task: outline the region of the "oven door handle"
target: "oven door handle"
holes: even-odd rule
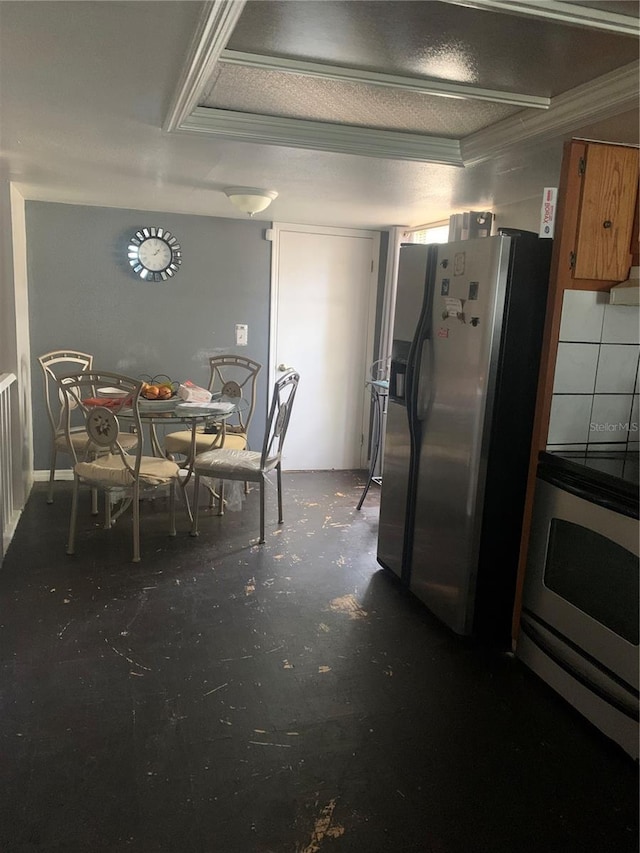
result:
[[[632,518],[639,519],[637,494],[626,496],[618,492],[609,491],[603,483],[591,483],[587,478],[541,461],[538,465],[537,476],[541,479],[558,488],[586,501]]]

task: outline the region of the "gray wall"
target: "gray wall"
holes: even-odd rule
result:
[[[41,371],[36,359],[40,354],[67,347],[94,354],[94,366],[130,375],[167,373],[172,379],[207,384],[209,355],[225,352],[247,355],[264,365],[259,378],[259,397],[250,434],[251,447],[260,448],[264,428],[267,391],[271,243],[264,239],[265,223],[207,217],[36,202],[26,202],[26,218],[30,332],[33,382],[34,470],[48,469],[49,431],[43,399]],[[128,239],[142,226],[161,226],[172,231],[182,246],[183,264],[173,280],[161,283],[146,283],[133,274],[127,261]],[[249,341],[246,347],[235,347],[235,323],[248,323]]]

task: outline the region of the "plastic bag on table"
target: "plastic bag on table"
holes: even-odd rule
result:
[[[200,403],[210,403],[212,396],[211,392],[206,389],[196,385],[189,380],[179,385],[177,393],[178,397],[187,402]]]

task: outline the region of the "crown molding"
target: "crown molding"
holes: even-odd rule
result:
[[[463,166],[458,140],[320,122],[236,112],[226,110],[197,107],[181,126],[181,130],[242,141],[383,158]]]
[[[219,59],[220,63],[293,74],[310,77],[379,86],[411,91],[417,93],[469,100],[479,100],[538,109],[547,109],[550,105],[550,97],[507,92],[502,90],[486,89],[473,85],[426,77],[395,75],[361,69],[307,61],[305,60],[257,54],[226,49],[221,52]]]
[[[488,11],[520,15],[559,22],[586,28],[602,30],[637,37],[640,33],[640,26],[638,18],[595,7],[582,6],[578,3],[561,0],[442,0],[442,2]]]
[[[545,141],[638,106],[640,63],[635,62],[551,99],[541,98],[503,93],[423,78],[405,77],[225,50],[225,46],[245,6],[246,0],[213,0],[205,5],[163,129],[167,131],[185,131],[256,143],[320,150],[374,157],[462,166],[484,161],[516,145]],[[197,106],[219,61],[324,77],[405,88],[450,97],[469,97],[513,103],[506,98],[532,99],[522,111],[489,127],[469,135],[462,140],[289,118],[250,114]],[[571,13],[570,23],[576,23],[576,4],[556,0],[443,0],[453,3],[487,9],[542,16],[544,9],[557,16]],[[627,18],[590,7],[580,7],[580,14],[591,20]],[[430,87],[434,84],[447,88],[435,93]]]
[[[586,84],[577,87],[552,99],[550,109],[544,113],[524,111],[468,136],[460,141],[462,155],[465,166],[484,161],[516,145],[534,142],[538,143],[575,131],[586,124],[605,119],[638,106],[640,91],[639,80],[640,62],[634,62]]]
[[[185,63],[168,113],[162,130],[169,131],[177,130],[197,105],[199,98],[209,82],[219,58],[246,4],[246,0],[214,0],[205,4],[189,48],[187,59]]]
[[[587,124],[608,118],[638,106],[640,91],[639,82],[640,62],[635,62],[551,99],[549,111],[524,110],[513,116],[468,136],[461,140],[288,118],[251,114],[201,107],[197,107],[180,125],[181,130],[258,143],[363,155],[382,158],[465,166],[484,161],[518,145],[544,142],[577,130]]]

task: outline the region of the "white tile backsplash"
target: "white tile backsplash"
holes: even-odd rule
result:
[[[603,343],[640,344],[640,307],[628,305],[606,305],[604,311],[604,317],[601,339]]]
[[[599,443],[626,442],[628,437],[633,399],[633,395],[597,394],[593,398],[593,405],[589,427],[589,443]]]
[[[601,338],[605,306],[608,300],[608,294],[591,291],[582,291],[566,290],[563,297],[563,304],[559,340],[563,341],[584,342],[600,342]]]
[[[617,393],[628,394],[633,393],[635,386],[638,366],[639,350],[637,346],[622,344],[601,344],[595,386],[595,393]],[[564,346],[581,346],[576,344],[568,344]]]
[[[588,441],[592,399],[592,395],[564,394],[554,394],[552,401],[548,440],[548,444],[584,443]]]
[[[601,450],[625,447],[638,450],[640,435],[639,419],[638,394],[640,387],[640,306],[608,305],[609,294],[589,291],[565,291],[564,295],[547,446],[554,449],[564,446],[577,448],[587,443],[587,449]]]
[[[596,369],[598,365],[599,344],[569,343],[561,342],[558,346],[558,350],[554,381],[554,393],[582,393],[593,394],[596,378]]]

